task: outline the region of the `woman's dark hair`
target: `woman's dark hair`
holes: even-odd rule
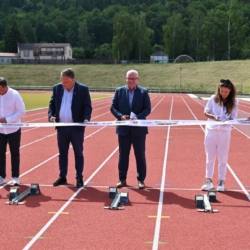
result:
[[[220,105],[222,105],[223,104],[226,108],[227,114],[230,114],[235,106],[236,94],[236,89],[232,82],[228,79],[221,79],[219,85],[215,94],[215,102]],[[220,88],[222,87],[229,88],[230,92],[226,100],[223,100],[222,96],[220,94]]]

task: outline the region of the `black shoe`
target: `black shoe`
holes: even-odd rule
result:
[[[65,178],[59,177],[58,180],[56,180],[53,184],[53,186],[57,186],[67,184],[67,179]]]
[[[145,183],[143,181],[139,181],[138,184],[139,189],[145,189]]]
[[[121,188],[127,186],[126,180],[122,180],[124,181],[118,181],[117,186],[116,184],[117,188]]]
[[[84,186],[83,179],[77,179],[76,182],[76,187],[83,187]]]

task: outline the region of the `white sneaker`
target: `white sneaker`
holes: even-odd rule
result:
[[[5,183],[5,179],[1,176],[0,177],[0,185]]]
[[[12,178],[12,183],[15,187],[15,185],[19,185],[20,183],[19,178],[15,177]]]
[[[201,186],[201,190],[208,191],[208,190],[213,188],[213,184],[211,180],[207,179],[204,183],[202,187]]]
[[[217,191],[224,192],[225,191],[224,182],[223,180],[219,180],[218,182]]]

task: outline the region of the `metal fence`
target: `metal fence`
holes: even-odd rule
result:
[[[179,88],[176,84],[175,86],[162,88],[149,87],[147,88],[150,94],[151,93],[183,93],[204,94],[212,94],[215,92],[216,86],[209,88],[205,88],[201,85],[200,87],[195,89],[187,87],[185,88]],[[48,86],[22,85],[24,86],[18,85],[11,85],[11,87],[17,90],[27,90],[48,91],[52,91],[52,86]],[[88,86],[90,91],[95,92],[114,92],[117,87],[97,86]],[[245,93],[241,92],[242,86],[236,86],[238,90],[238,95],[250,95],[250,93]]]

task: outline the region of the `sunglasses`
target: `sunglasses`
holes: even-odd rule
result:
[[[229,87],[230,86],[231,88],[232,84],[231,81],[228,79],[221,79],[220,82],[220,87]]]

